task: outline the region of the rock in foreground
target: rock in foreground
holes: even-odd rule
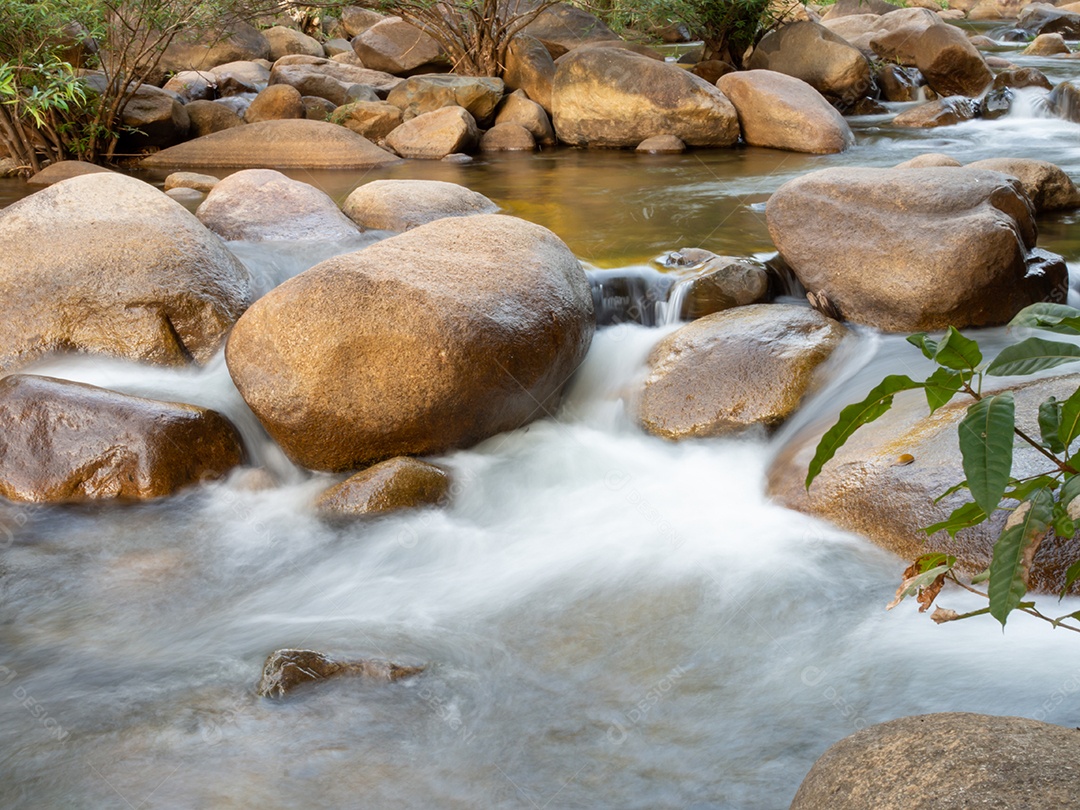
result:
[[[165,496],[198,481],[219,478],[244,460],[238,432],[225,418],[213,411],[189,405],[148,400],[82,384],[32,375],[11,375],[0,380],[0,494],[11,500],[40,503],[65,503],[115,499],[140,500]]]
[[[901,718],[865,728],[831,746],[813,766],[795,797],[790,810],[864,810],[869,807],[878,810],[968,810],[972,808],[1073,808],[1080,793],[1080,770],[1075,763],[1080,755],[1080,731],[1017,717],[1002,717],[965,713],[942,713]]]
[[[174,365],[208,361],[219,348],[224,336],[250,302],[250,275],[219,239],[183,207],[145,182],[119,174],[107,172],[83,175],[60,182],[19,201],[0,212],[0,298],[5,310],[0,322],[0,369],[11,370],[53,351],[78,351]]]
[[[671,439],[719,436],[759,425],[774,429],[795,410],[811,383],[814,370],[834,351],[847,331],[840,324],[802,305],[761,304],[735,308],[701,318],[677,330],[658,344],[649,357],[650,373],[645,382],[639,408],[639,422],[648,433]]]
[[[293,649],[283,649],[272,653],[266,660],[257,690],[260,697],[283,697],[300,684],[336,677],[347,676],[361,677],[369,680],[390,682],[418,674],[424,670],[424,666],[406,666],[380,660],[338,661],[316,651]]]
[[[840,168],[814,172],[784,184],[767,202],[766,215],[773,242],[809,293],[826,300],[843,318],[889,331],[912,331],[1003,324],[1026,305],[1064,294],[1067,289],[1067,270],[1060,258],[1035,249],[1036,231],[1031,207],[1017,179],[995,172],[963,168],[916,168],[894,169]]]
[[[227,348],[228,367],[242,395],[268,431],[295,462],[312,469],[345,471],[398,455],[425,455],[469,445],[500,432],[515,429],[555,406],[562,387],[587,353],[594,327],[591,290],[577,259],[553,233],[539,226],[499,214],[437,220],[348,255],[331,258],[280,286],[258,301],[234,329]]]
[[[485,196],[459,185],[442,181],[422,180],[378,180],[361,186],[352,192],[346,200],[342,210],[351,220],[366,229],[405,231],[444,218],[496,213],[499,209],[497,205]]]

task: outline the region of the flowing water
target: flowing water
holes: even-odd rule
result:
[[[671,443],[642,435],[626,412],[652,346],[676,326],[602,328],[559,413],[440,459],[455,478],[451,505],[342,527],[324,525],[313,516],[310,500],[335,478],[297,471],[269,441],[234,389],[221,356],[202,369],[178,372],[90,358],[53,359],[33,370],[133,393],[215,407],[239,425],[260,474],[250,469],[168,500],[134,506],[45,508],[6,506],[0,513],[0,799],[1,807],[263,808],[318,807],[785,808],[810,765],[830,744],[863,726],[907,714],[974,710],[1080,726],[1080,656],[1072,639],[1018,615],[1003,635],[986,620],[937,627],[907,606],[885,612],[903,563],[867,541],[771,503],[763,491],[769,460],[794,433],[827,419],[898,364],[918,362],[901,338],[858,329],[829,367],[826,384],[778,436]],[[377,175],[429,177],[457,181],[491,196],[508,211],[552,227],[589,264],[595,279],[658,278],[654,257],[687,245],[740,256],[771,251],[760,203],[782,182],[814,168],[837,165],[890,165],[927,151],[946,151],[966,160],[1002,155],[1049,158],[1080,178],[1080,126],[1036,117],[1030,108],[1008,118],[918,133],[890,129],[886,117],[857,119],[858,145],[843,156],[816,157],[749,148],[657,158],[569,150],[485,159],[466,166],[411,164]],[[256,697],[254,689],[265,655],[280,647],[308,647],[343,657],[381,657],[429,666],[421,677],[389,685],[345,679],[316,685],[278,703]],[[264,290],[349,245],[286,246],[234,244]],[[1040,220],[1043,246],[1080,261],[1072,213]],[[338,198],[376,175],[298,173]],[[946,592],[941,601],[958,611],[976,604],[962,594]],[[0,185],[0,202],[23,195],[22,185]]]

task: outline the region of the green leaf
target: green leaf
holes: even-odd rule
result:
[[[934,500],[935,504],[952,494],[962,489],[968,488],[968,482],[965,480],[949,488]]]
[[[1054,453],[1062,453],[1066,449],[1059,437],[1059,431],[1061,419],[1061,404],[1052,396],[1039,405],[1038,416],[1038,423],[1043,444]]]
[[[1077,560],[1067,569],[1065,583],[1060,595],[1064,598],[1072,586],[1080,577],[1080,560]]]
[[[1066,539],[1072,537],[1076,531],[1075,523],[1068,513],[1066,506],[1059,501],[1054,503],[1053,512],[1053,521],[1052,526],[1055,534],[1060,538]]]
[[[955,509],[947,519],[921,530],[929,536],[941,530],[946,530],[952,538],[962,529],[977,525],[985,521],[987,517],[986,513],[977,503],[969,502]]]
[[[1052,491],[1057,488],[1057,481],[1051,476],[1047,475],[1043,475],[1021,482],[1011,481],[1012,486],[1005,491],[1004,498],[1019,501],[1027,500],[1036,489],[1046,488]]]
[[[1019,606],[1027,590],[1028,564],[1025,553],[1032,544],[1047,532],[1053,513],[1053,495],[1046,490],[1038,490],[1031,498],[1020,505],[1007,525],[1020,513],[1020,519],[1005,530],[995,544],[990,569],[988,592],[991,614],[1004,626],[1010,612]]]
[[[919,348],[927,359],[933,360],[938,347],[938,342],[930,338],[926,332],[914,334],[909,336],[906,341]]]
[[[1026,327],[1037,328],[1061,334],[1080,335],[1080,310],[1065,305],[1050,303],[1036,303],[1025,308],[1016,315],[1009,324],[1010,327]]]
[[[1020,376],[1055,367],[1080,359],[1080,347],[1073,344],[1054,341],[1048,341],[1041,338],[1032,337],[1003,349],[986,370],[987,374],[993,376]]]
[[[847,406],[840,412],[838,420],[822,437],[818,444],[814,457],[810,463],[805,483],[807,490],[825,465],[845,443],[858,428],[875,420],[888,411],[892,404],[894,395],[898,392],[920,388],[924,385],[904,375],[890,375],[885,378],[861,401]]]
[[[1066,479],[1061,489],[1059,496],[1059,501],[1066,507],[1078,496],[1080,496],[1080,476],[1073,476]]]
[[[1080,388],[1061,403],[1061,413],[1058,438],[1066,451],[1080,433]]]
[[[1012,392],[1006,392],[1001,394],[987,397],[972,404],[958,428],[959,443],[968,484],[976,503],[990,516],[997,508],[1009,482],[1012,466],[1015,407]]]
[[[939,342],[933,358],[939,365],[958,370],[974,370],[982,361],[983,357],[978,345],[975,341],[966,337],[953,327],[950,326],[943,339]]]
[[[979,584],[988,580],[990,576],[990,571],[988,567],[982,571],[971,578],[971,584]],[[988,611],[988,607],[986,610]]]
[[[964,381],[962,374],[943,368],[937,368],[924,382],[927,401],[932,415],[939,408],[948,403],[959,390]]]

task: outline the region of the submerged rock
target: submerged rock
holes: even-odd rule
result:
[[[426,506],[440,505],[446,499],[450,485],[450,479],[444,469],[409,457],[397,457],[378,463],[354,475],[323,493],[317,500],[316,509],[322,516],[330,518],[352,518]]]
[[[925,553],[942,552],[958,557],[961,570],[973,575],[989,567],[993,547],[1007,516],[1002,511],[981,525],[961,530],[954,539],[942,530],[927,538],[921,529],[946,519],[954,510],[970,500],[965,490],[937,500],[951,487],[965,479],[961,456],[957,449],[957,429],[971,400],[959,399],[930,415],[923,391],[897,393],[890,411],[853,434],[806,491],[804,481],[820,437],[832,423],[815,425],[794,438],[780,451],[768,473],[768,493],[786,507],[824,518],[846,530],[864,535],[876,544],[910,561]],[[1040,435],[1035,419],[1039,404],[1052,395],[1063,401],[1080,386],[1080,374],[1040,380],[1014,389],[1018,427],[1032,435]],[[1031,588],[1056,592],[1063,586],[1066,569],[1075,557],[1075,545],[1071,538],[1061,539],[1051,534],[1040,546],[1032,567]],[[1026,444],[1016,443],[1013,473],[1019,479],[1045,471],[1048,460]]]
[[[635,151],[639,153],[652,154],[678,154],[686,151],[686,144],[680,139],[673,135],[657,135],[646,139],[636,146]]]
[[[211,230],[226,240],[269,241],[322,240],[339,241],[359,235],[360,229],[342,213],[328,195],[311,185],[291,179],[277,171],[264,169],[251,169],[234,173],[217,183],[197,211],[198,219]]]
[[[260,697],[277,698],[283,697],[301,684],[337,677],[350,676],[379,681],[392,682],[421,673],[426,668],[422,666],[408,666],[386,661],[372,659],[356,661],[338,661],[316,651],[295,649],[283,649],[272,653],[265,661],[257,692]]]
[[[220,477],[243,461],[243,448],[237,430],[219,413],[190,405],[149,400],[83,384],[39,376],[15,374],[0,379],[0,495],[17,502],[64,503],[117,499],[140,500],[165,496],[191,484]]]
[[[571,53],[559,62],[552,97],[554,127],[560,140],[572,145],[613,148],[634,147],[647,138],[662,134],[676,135],[688,146],[721,147],[733,145],[739,138],[738,119],[734,108],[720,90],[681,68],[625,50],[607,48]]]
[[[444,218],[496,213],[500,208],[485,196],[457,184],[440,181],[420,180],[377,180],[359,187],[349,195],[343,206],[343,212],[354,222],[366,229],[404,231]]]
[[[766,70],[750,70],[725,75],[719,79],[718,86],[736,108],[743,137],[747,144],[808,153],[823,154],[841,152],[855,144],[854,137],[843,117],[812,86],[797,78]]]
[[[813,381],[813,372],[839,344],[846,332],[842,325],[803,305],[761,304],[735,308],[696,320],[668,336],[656,346],[649,358],[650,372],[642,391],[637,420],[648,433],[670,439],[698,438],[724,435],[758,425],[774,429],[794,411]]]
[[[502,123],[494,126],[483,134],[480,140],[479,148],[483,152],[533,152],[536,148],[536,141],[531,132],[519,124],[511,123]]]
[[[1003,324],[1027,304],[1065,295],[1068,274],[1061,259],[1034,249],[1036,234],[1032,208],[1018,180],[999,173],[967,168],[914,168],[894,169],[838,168],[813,172],[785,184],[767,201],[766,214],[772,241],[810,294],[825,297],[843,318],[888,331],[912,331]]]
[[[233,379],[247,403],[290,458],[308,468],[343,472],[398,455],[425,455],[470,445],[502,431],[516,429],[557,404],[561,389],[588,351],[594,327],[591,290],[577,259],[553,233],[539,226],[508,216],[481,215],[435,221],[353,253],[329,259],[276,288],[257,302],[233,330],[225,353]]]
[[[1075,763],[1080,750],[1080,731],[1020,717],[1002,717],[965,713],[942,713],[901,718],[865,728],[831,746],[817,761],[799,788],[790,810],[865,810],[908,810],[917,806],[926,810],[965,810],[976,807],[1025,808],[1071,808],[1080,790],[1080,774]]]
[[[5,310],[0,322],[0,370],[11,370],[51,352],[70,351],[100,354],[171,365],[206,362],[216,353],[225,335],[250,302],[250,277],[241,263],[228,251],[222,241],[179,204],[145,182],[110,171],[79,176],[55,184],[15,203],[0,212],[0,298]]]

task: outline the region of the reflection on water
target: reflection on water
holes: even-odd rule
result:
[[[770,445],[758,440],[710,440],[673,444],[640,434],[627,414],[651,347],[669,330],[622,325],[602,330],[559,415],[438,459],[456,479],[452,506],[335,528],[314,519],[310,500],[334,478],[296,470],[274,447],[232,386],[221,356],[201,370],[148,369],[119,361],[64,357],[35,370],[130,392],[218,407],[237,423],[256,461],[272,473],[260,486],[248,471],[163,502],[128,507],[0,508],[0,807],[320,807],[784,808],[810,764],[830,743],[872,722],[928,711],[979,711],[1080,725],[1080,706],[1061,696],[1078,674],[1074,642],[1020,615],[1003,636],[986,621],[937,627],[911,610],[883,611],[896,585],[900,562],[858,538],[777,506],[763,497],[763,475],[778,445],[794,432],[831,415],[897,365],[922,362],[902,338],[857,330],[831,365],[831,380]],[[966,161],[1002,155],[1048,158],[1080,174],[1080,126],[1015,116],[925,132],[895,131],[882,116],[855,121],[859,144],[845,155],[820,157],[749,148],[660,157],[572,150],[482,158],[468,165],[416,162],[378,172],[291,172],[342,200],[356,185],[386,176],[450,180],[487,194],[511,213],[548,225],[597,269],[639,268],[666,251],[690,245],[739,256],[771,251],[761,204],[778,185],[806,171],[834,165],[891,165],[927,151],[947,151]],[[378,656],[431,664],[425,675],[396,685],[342,680],[315,686],[280,704],[257,698],[253,691],[264,656],[282,646],[315,648],[344,657]],[[264,290],[346,245],[288,246],[233,244]],[[1073,212],[1040,219],[1042,245],[1075,261],[1080,257]],[[0,180],[0,205],[26,193],[24,184]],[[949,593],[942,601],[958,611],[976,606],[964,594]],[[987,330],[984,344],[1000,344],[1001,330]]]

